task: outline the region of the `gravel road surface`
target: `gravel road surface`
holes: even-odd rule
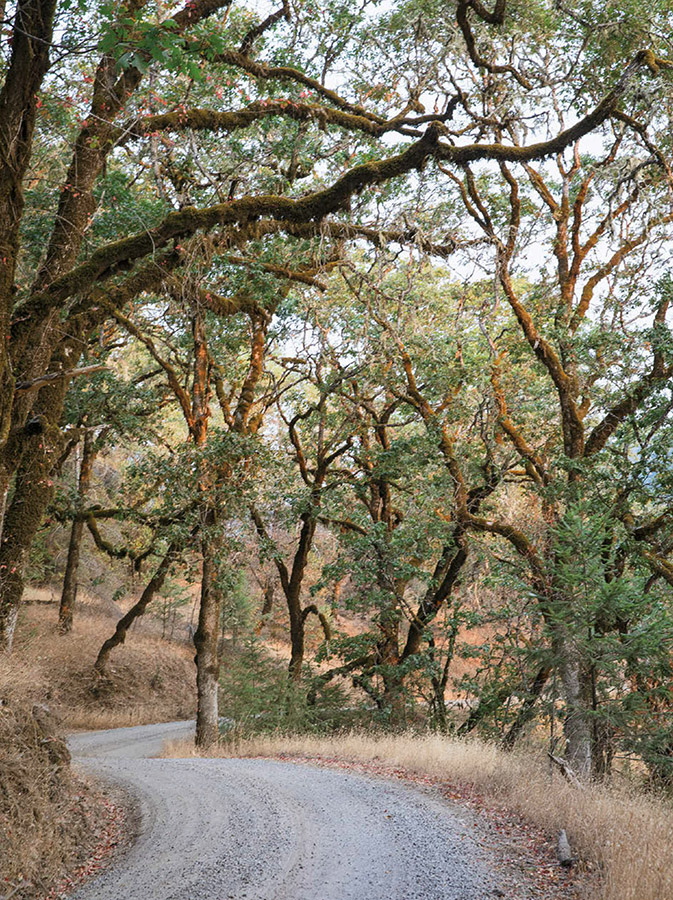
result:
[[[141,831],[132,846],[106,872],[72,894],[72,900],[484,900],[498,894],[495,877],[489,873],[484,854],[468,834],[470,827],[445,804],[417,790],[380,779],[277,761],[232,759],[152,759],[165,740],[184,737],[194,729],[191,723],[173,723],[75,735],[68,742],[79,766],[92,775],[114,781],[138,799]]]

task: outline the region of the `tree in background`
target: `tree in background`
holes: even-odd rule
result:
[[[430,35],[425,26],[408,32],[408,10],[382,15],[380,26],[389,38],[392,90],[383,90],[369,80],[380,43],[379,23],[369,22],[364,10],[342,9],[329,15],[316,33],[315,16],[283,6],[262,21],[226,1],[205,0],[172,10],[132,2],[118,9],[103,5],[75,12],[68,4],[55,15],[54,1],[19,3],[12,11],[13,33],[0,102],[0,133],[4,142],[2,184],[2,321],[11,341],[1,358],[3,484],[14,483],[0,555],[4,575],[0,621],[2,643],[9,646],[22,589],[23,563],[50,495],[48,474],[61,442],[59,427],[65,388],[91,332],[117,308],[156,288],[185,265],[184,243],[198,232],[213,235],[222,247],[241,247],[265,235],[360,234],[381,241],[379,208],[387,189],[395,207],[404,195],[402,178],[433,160],[452,169],[480,159],[522,163],[556,153],[618,113],[634,77],[666,66],[647,51],[628,64],[595,107],[568,130],[561,124],[551,139],[520,147],[483,139],[483,123],[473,104],[483,92],[479,74],[527,93],[538,85],[552,103],[548,74],[525,73],[530,33],[521,34],[522,57],[504,65],[481,57],[477,38],[482,29],[503,29],[503,50],[510,36],[506,5],[498,3],[492,13],[480,4],[459,2],[449,24]],[[34,211],[25,202],[24,180],[41,165],[61,185],[56,209]],[[141,179],[155,178],[156,196],[144,192],[138,215],[121,206],[115,190],[121,175],[128,192]],[[346,59],[366,79],[345,85],[344,97],[325,84]],[[25,253],[18,239],[24,221],[44,238]],[[215,135],[230,134],[223,170],[221,154],[207,155]],[[58,91],[58,75],[83,86],[64,101]],[[434,95],[437,111],[426,114],[420,95]],[[350,199],[367,190],[364,201],[348,214]],[[418,64],[406,75],[411,40]],[[50,135],[43,153],[32,153],[42,134]],[[62,53],[51,53],[55,27]],[[449,126],[459,108],[466,121]],[[264,45],[268,61],[254,56]],[[193,152],[203,137],[203,152]],[[547,31],[553,46],[554,24]]]
[[[515,686],[510,676],[467,720],[468,727],[518,696],[511,735],[520,733],[555,673],[560,686],[569,766],[582,776],[606,766],[610,728],[602,715],[620,680],[630,679],[657,717],[663,707],[664,658],[650,681],[631,652],[671,580],[667,437],[672,367],[666,258],[671,223],[670,62],[659,55],[672,21],[667,3],[633,4],[615,24],[606,8],[459,0],[448,10],[417,2],[314,10],[285,4],[265,17],[229,1],[87,7],[19,0],[7,13],[10,32],[0,102],[0,260],[0,317],[6,338],[0,357],[0,479],[5,511],[0,552],[0,646],[10,648],[23,586],[25,559],[53,492],[53,476],[67,447],[63,406],[69,382],[90,375],[95,334],[114,321],[142,345],[183,416],[187,433],[175,458],[182,470],[172,485],[170,461],[155,453],[156,470],[144,485],[184,494],[181,546],[162,532],[164,577],[186,538],[198,544],[202,562],[200,622],[197,637],[202,742],[216,737],[219,606],[216,569],[243,480],[262,487],[254,465],[265,435],[253,410],[264,373],[263,409],[274,401],[285,416],[300,477],[312,496],[301,512],[297,575],[275,555],[299,648],[304,611],[298,596],[317,525],[340,529],[356,556],[352,574],[376,611],[367,654],[342,655],[339,669],[398,710],[407,674],[421,679],[420,648],[438,691],[447,680],[437,671],[434,621],[458,585],[470,547],[499,554],[536,601],[525,626],[537,644]],[[323,345],[350,331],[357,345],[330,355],[328,380],[314,367],[302,397],[273,396],[275,372],[263,366],[267,334],[294,305],[309,323],[293,285],[328,296],[325,273],[338,264],[357,302],[335,317]],[[444,305],[404,278],[439,259],[451,266]],[[250,326],[244,378],[231,389],[227,338]],[[586,580],[567,571],[586,535]],[[340,484],[328,481],[325,463],[337,449]],[[655,755],[667,756],[665,729],[657,728]],[[335,450],[320,441],[326,427],[340,434]],[[323,299],[309,325],[320,333]],[[234,323],[219,332],[210,325],[219,316]],[[211,427],[216,399],[222,426]],[[79,86],[63,97],[62,81]],[[515,490],[526,502],[512,507]]]

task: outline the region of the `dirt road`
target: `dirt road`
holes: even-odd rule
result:
[[[194,727],[188,722],[89,733],[72,737],[70,743],[77,765],[94,775],[113,780],[138,799],[141,820],[140,833],[132,847],[103,874],[75,892],[71,900],[480,900],[497,896],[497,884],[469,833],[471,827],[441,802],[417,790],[375,778],[269,760],[153,759],[166,739],[185,737]]]

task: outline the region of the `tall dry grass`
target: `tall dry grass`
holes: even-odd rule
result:
[[[571,787],[557,773],[551,773],[543,757],[520,753],[508,754],[489,744],[473,740],[458,740],[440,736],[393,735],[369,735],[358,733],[332,737],[306,736],[257,736],[221,744],[210,755],[233,757],[273,756],[283,754],[305,757],[320,756],[400,767],[415,775],[429,776],[440,781],[473,786],[481,794],[504,805],[553,834],[565,828],[576,853],[600,867],[602,874],[596,900],[673,900],[673,805],[667,801],[638,793],[635,789],[589,786],[582,790]],[[194,755],[193,745],[183,742],[168,749],[166,756]]]
[[[58,604],[27,604],[22,611],[13,652],[9,657],[0,657],[0,690],[11,684],[27,702],[46,703],[61,719],[65,730],[93,730],[188,718],[194,713],[195,701],[193,651],[188,646],[163,640],[139,627],[129,633],[125,644],[113,652],[107,681],[103,682],[95,675],[93,665],[99,648],[114,630],[116,618],[97,608],[82,607],[76,616],[73,631],[66,636],[57,632]]]
[[[44,707],[31,708],[17,693],[5,690],[0,693],[0,896],[10,896],[20,900],[42,896],[50,885],[79,863],[93,845],[96,835],[91,799],[86,788],[70,774],[69,757],[65,745],[55,734],[56,725],[46,713]]]

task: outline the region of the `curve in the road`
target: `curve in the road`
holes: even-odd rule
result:
[[[77,735],[69,741],[78,764],[97,776],[113,780],[138,797],[142,822],[138,839],[128,852],[99,877],[74,893],[71,900],[480,900],[494,895],[494,881],[468,828],[446,805],[419,791],[391,782],[338,771],[267,760],[219,759],[153,759],[140,757],[158,753],[165,739],[184,736],[193,728],[188,722]]]

